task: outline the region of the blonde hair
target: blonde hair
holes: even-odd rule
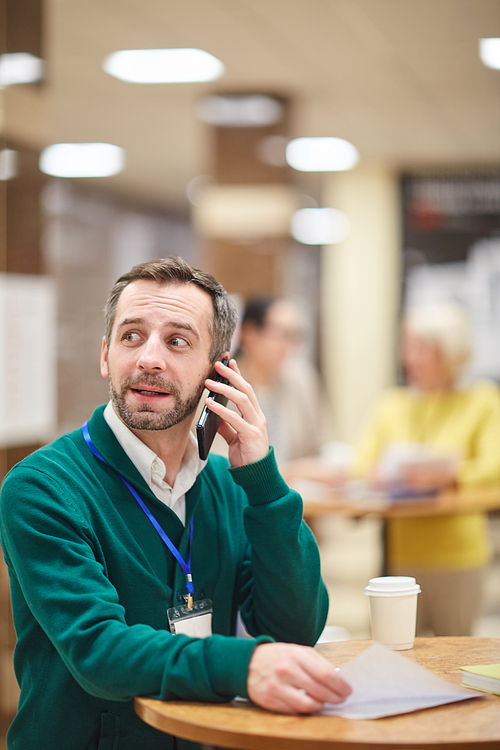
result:
[[[412,307],[406,311],[403,320],[403,327],[407,330],[427,343],[436,345],[446,358],[451,366],[458,372],[471,360],[473,347],[472,334],[469,320],[463,308],[458,305],[450,303],[433,303]]]

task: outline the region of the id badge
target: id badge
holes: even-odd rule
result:
[[[167,609],[167,613],[171,634],[183,634],[191,637],[204,638],[212,636],[212,602],[209,598],[194,602],[190,610],[185,604]]]

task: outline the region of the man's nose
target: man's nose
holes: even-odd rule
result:
[[[139,357],[137,361],[137,365],[139,369],[148,371],[152,370],[159,371],[163,371],[166,365],[165,352],[161,341],[156,337],[153,336],[148,338],[140,348]]]

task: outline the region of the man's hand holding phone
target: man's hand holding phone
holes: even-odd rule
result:
[[[228,384],[210,378],[205,381],[206,388],[211,392],[220,394],[236,405],[239,414],[213,398],[207,398],[205,404],[208,410],[221,418],[218,431],[228,444],[229,449],[228,454],[231,466],[236,467],[252,463],[265,457],[269,449],[266,421],[253,390],[249,383],[242,377],[235,360],[231,359],[227,366],[219,361],[215,363],[215,370]]]
[[[200,459],[206,460],[221,421],[221,417],[211,410],[205,405],[196,426],[199,454]],[[216,401],[224,406],[227,404],[227,397],[222,394],[211,390],[206,401]],[[215,382],[227,384],[228,380],[218,373],[215,378]],[[229,362],[229,358],[223,358],[222,364],[227,365]]]

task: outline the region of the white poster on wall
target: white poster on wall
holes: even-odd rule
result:
[[[47,441],[53,438],[57,419],[57,390],[56,292],[53,280],[46,276],[22,274],[0,274],[0,329],[2,341],[0,348],[0,447]]]

